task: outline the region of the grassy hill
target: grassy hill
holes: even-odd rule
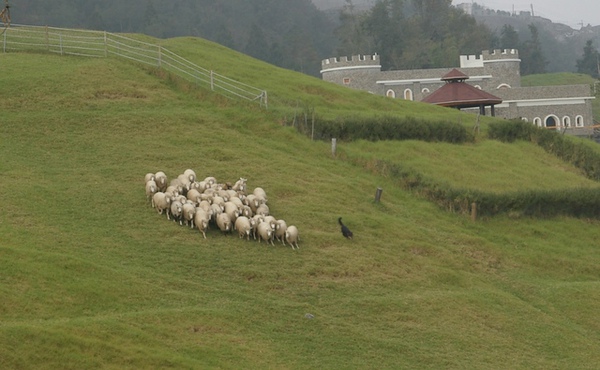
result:
[[[599,186],[585,179],[576,169],[525,143],[503,144],[479,138],[475,143],[460,146],[419,142],[339,143],[340,157],[332,158],[329,143],[312,141],[279,122],[303,107],[312,107],[318,115],[329,118],[380,114],[454,120],[472,127],[474,116],[423,104],[388,99],[328,84],[313,78],[269,66],[203,40],[186,38],[160,41],[170,49],[202,65],[269,91],[270,109],[224,99],[126,61],[33,54],[0,54],[1,81],[0,172],[2,177],[0,227],[0,367],[4,369],[276,368],[289,369],[589,368],[600,362],[600,293],[599,220],[565,218],[539,219],[499,217],[476,221],[448,212],[396,186],[392,179],[343,158],[376,156],[404,162],[442,180],[501,190],[508,186],[577,188]],[[187,168],[225,182],[247,177],[249,187],[264,187],[273,214],[300,228],[300,250],[240,240],[211,229],[205,240],[198,231],[182,227],[157,214],[146,201],[143,185],[144,173],[163,170],[172,178]],[[336,223],[340,215],[355,234],[354,240],[344,240]],[[384,189],[381,203],[372,202],[376,187]]]

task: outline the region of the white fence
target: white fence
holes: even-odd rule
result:
[[[267,92],[257,88],[226,77],[201,67],[160,46],[144,42],[120,35],[102,31],[92,31],[36,26],[28,26],[11,24],[2,35],[2,52],[49,52],[64,55],[73,55],[93,57],[104,57],[115,56],[132,60],[166,70],[187,80],[210,89],[215,92],[233,99],[241,99],[258,102],[262,106],[267,107]]]

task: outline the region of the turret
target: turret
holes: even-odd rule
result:
[[[379,93],[379,88],[376,83],[377,77],[381,71],[381,66],[378,53],[373,55],[354,55],[351,57],[330,58],[322,61],[321,75],[323,80],[346,86],[352,88],[363,90],[367,90],[375,93]]]

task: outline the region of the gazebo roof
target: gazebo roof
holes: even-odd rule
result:
[[[467,108],[468,107],[478,107],[488,105],[493,105],[502,103],[502,99],[475,87],[464,82],[469,77],[457,69],[453,69],[441,78],[441,79],[447,83],[423,99],[423,102],[449,107]]]

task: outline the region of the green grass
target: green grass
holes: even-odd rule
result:
[[[218,73],[251,79],[248,83],[266,88],[274,102],[270,110],[231,101],[158,77],[156,72],[123,61],[29,54],[1,54],[0,195],[0,369],[274,368],[287,369],[541,368],[548,369],[593,368],[600,360],[600,326],[596,318],[600,305],[598,258],[599,221],[567,218],[542,220],[499,217],[477,222],[445,211],[395,186],[393,180],[331,156],[329,143],[311,141],[278,123],[290,111],[277,101],[310,102],[318,113],[332,117],[389,113],[436,119],[447,116],[470,125],[471,115],[421,104],[395,101],[335,86],[303,75],[277,69],[198,39],[165,40],[171,49],[195,61],[211,58]],[[172,178],[188,167],[226,182],[245,176],[250,187],[262,186],[268,193],[272,214],[300,228],[300,251],[248,242],[210,230],[207,239],[158,215],[145,201],[143,174],[163,170]],[[502,144],[481,139],[475,144],[457,146],[411,142],[389,143],[338,143],[341,153],[368,158],[378,156],[402,161],[444,181],[494,187],[512,177],[519,186],[593,186],[573,168],[526,144]],[[351,242],[342,237],[336,222],[340,215],[356,236]],[[381,204],[372,202],[378,186],[384,189]],[[460,168],[461,176],[448,168]]]

